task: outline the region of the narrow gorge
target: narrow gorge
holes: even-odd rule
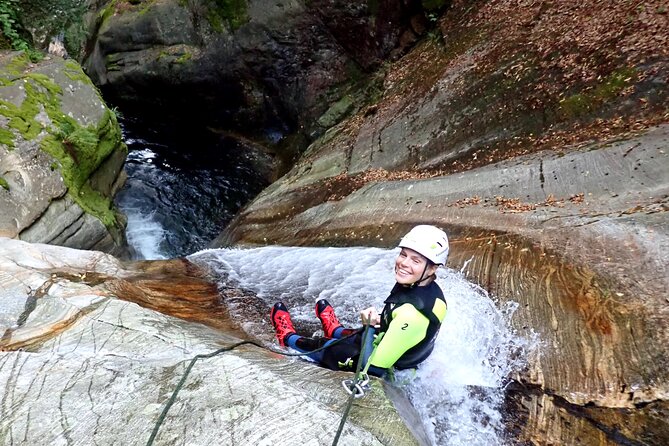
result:
[[[286,301],[300,330],[318,333],[312,302],[324,297],[334,302],[346,324],[357,324],[357,311],[370,302],[380,307],[393,284],[390,272],[397,242],[414,224],[434,224],[448,232],[452,253],[438,277],[450,307],[432,357],[414,374],[399,373],[393,383],[373,378],[370,393],[355,402],[340,445],[665,445],[669,440],[669,11],[663,1],[632,2],[499,0],[310,0],[56,0],[9,1],[0,7],[0,390],[0,444],[144,444],[192,358],[247,339],[278,350],[268,315],[274,301]],[[340,382],[348,376],[250,345],[197,363],[157,435],[155,444],[331,444],[347,399]]]

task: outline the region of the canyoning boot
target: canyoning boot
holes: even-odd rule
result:
[[[285,342],[289,335],[296,333],[288,310],[282,302],[276,302],[272,308],[270,316],[272,324],[276,331],[276,336],[278,341],[281,346],[286,346]]]
[[[325,337],[332,338],[335,330],[339,327],[341,327],[341,324],[335,314],[334,308],[330,305],[328,301],[323,298],[316,303],[315,310],[317,316],[321,321]]]

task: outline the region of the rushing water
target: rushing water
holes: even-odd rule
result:
[[[409,371],[397,374],[397,384],[403,386],[423,421],[425,430],[434,445],[505,445],[501,410],[504,383],[513,369],[520,366],[517,357],[524,344],[510,329],[508,322],[515,308],[510,306],[499,309],[483,290],[469,282],[458,271],[439,269],[437,282],[443,290],[448,302],[448,311],[432,355],[419,369],[415,376]],[[266,247],[242,250],[227,249],[206,251],[189,257],[192,261],[206,263],[220,277],[221,285],[240,287],[251,290],[268,306],[279,300],[287,304],[297,327],[318,327],[314,313],[314,302],[322,298],[328,299],[336,309],[339,318],[345,325],[358,326],[358,309],[373,305],[380,309],[393,283],[392,269],[396,251],[373,248],[312,248]]]
[[[266,186],[266,181],[252,169],[251,154],[239,149],[234,141],[223,139],[214,142],[194,139],[190,142],[157,143],[160,139],[146,130],[137,130],[136,124],[126,120],[123,124],[125,141],[130,150],[125,167],[128,177],[126,184],[116,197],[116,204],[128,217],[127,234],[128,240],[140,259],[162,259],[187,255],[205,247],[223,228],[240,208]]]
[[[424,429],[434,445],[504,445],[505,439],[501,410],[504,383],[513,370],[521,366],[518,359],[525,343],[515,335],[508,325],[514,310],[513,305],[498,307],[485,291],[467,281],[460,272],[440,268],[437,281],[448,300],[448,311],[433,353],[414,376],[409,372],[398,373],[395,384],[402,387],[422,419]],[[204,162],[196,156],[198,144],[159,144],[156,135],[133,131],[131,125],[125,127],[125,135],[130,151],[126,167],[129,177],[126,185],[117,197],[117,203],[128,217],[127,236],[140,259],[159,259],[187,255],[205,247],[220,231],[242,205],[260,191],[265,183],[252,171],[250,160],[242,156],[229,154],[231,147],[210,147]],[[305,334],[319,334],[320,325],[315,317],[313,307],[316,300],[326,298],[334,305],[341,321],[346,325],[357,326],[359,309],[372,305],[380,309],[393,283],[392,267],[396,251],[373,248],[308,248],[267,247],[246,250],[226,249],[204,251],[190,256],[191,260],[207,264],[218,274],[220,285],[245,288],[257,294],[259,307],[268,307],[280,299],[290,308],[296,326]],[[265,321],[245,320],[241,325],[247,331],[256,335],[269,327]]]

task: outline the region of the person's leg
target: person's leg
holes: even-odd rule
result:
[[[290,334],[286,339],[286,345],[294,349],[303,353],[309,353],[307,356],[318,362],[322,362],[323,358],[324,352],[328,350],[327,348],[314,353],[310,353],[314,350],[318,349],[334,342],[334,339],[320,338],[311,338],[302,336],[295,334]]]
[[[352,335],[358,332],[360,330],[358,329],[346,328],[342,326],[340,326],[335,329],[332,334],[332,338],[338,339]]]
[[[341,338],[353,334],[356,330],[348,328],[344,328],[339,321],[335,313],[334,309],[326,299],[321,299],[316,303],[315,310],[317,316],[321,322],[326,337],[331,338]]]

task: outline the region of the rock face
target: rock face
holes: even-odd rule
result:
[[[450,266],[466,269],[467,275],[499,298],[519,303],[513,322],[520,333],[537,334],[542,343],[537,356],[529,358],[528,368],[514,378],[522,385],[508,395],[517,423],[512,429],[517,439],[535,444],[665,444],[669,438],[666,413],[669,407],[669,311],[667,298],[669,256],[669,128],[666,124],[668,58],[665,49],[649,43],[669,35],[667,15],[652,9],[642,11],[620,10],[621,4],[598,8],[591,2],[558,2],[519,9],[500,2],[456,2],[440,22],[443,38],[425,42],[387,69],[381,100],[334,127],[310,146],[294,168],[245,208],[215,244],[366,245],[391,246],[416,223],[433,223],[448,230],[452,243]],[[623,16],[635,23],[633,28],[621,22]],[[604,62],[593,68],[590,56]]]
[[[400,38],[404,33],[413,33],[409,20],[412,15],[421,15],[420,2],[297,1],[245,0],[234,2],[160,0],[136,2],[110,2],[99,14],[99,27],[83,65],[96,84],[129,107],[144,107],[146,116],[163,119],[191,120],[194,124],[235,129],[262,140],[258,128],[283,134],[298,131],[307,135],[323,132],[316,119],[342,98],[353,81],[364,82],[367,72],[381,63],[393,50],[401,47]]]
[[[204,279],[201,271],[186,261],[148,262],[124,265],[108,255],[0,238],[0,384],[0,415],[0,442],[30,444],[146,444],[159,416],[194,355],[208,353],[238,341],[240,332],[226,316],[215,286]],[[281,444],[290,438],[289,444],[332,444],[346,400],[340,382],[342,375],[302,361],[291,361],[253,346],[244,346],[230,352],[197,362],[159,431],[154,444]],[[339,444],[392,445],[417,444],[382,391],[379,381],[374,382],[372,392],[354,405]],[[272,336],[272,329],[265,321],[266,330],[257,340],[267,342]],[[152,305],[175,317],[153,311]]]
[[[22,53],[5,53],[0,55],[0,75],[2,82],[0,89],[0,119],[2,123],[0,147],[0,210],[0,235],[35,242],[48,243],[78,248],[105,250],[122,256],[127,249],[124,231],[126,218],[113,208],[112,198],[126,179],[122,170],[127,152],[114,113],[107,108],[95,88],[76,62],[54,57],[33,65]]]

